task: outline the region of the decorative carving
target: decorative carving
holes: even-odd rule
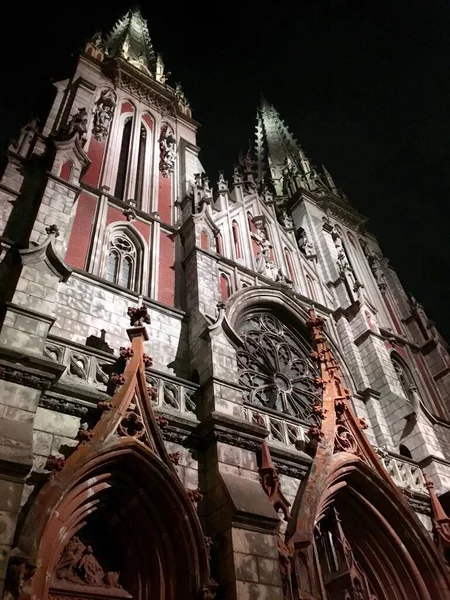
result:
[[[141,439],[145,433],[145,426],[143,422],[142,418],[136,409],[127,411],[119,424],[118,429],[119,435],[133,437],[137,439]]]
[[[130,326],[133,327],[145,326],[145,324],[150,324],[151,321],[148,312],[147,306],[143,305],[138,307],[128,307],[127,314],[130,318]]]
[[[85,142],[86,140],[88,117],[87,109],[84,107],[78,108],[78,112],[71,116],[67,124],[66,131],[63,131],[70,137],[77,135],[82,142]]]
[[[113,117],[117,101],[117,97],[113,89],[107,89],[102,91],[100,96],[95,105],[94,112],[93,127],[92,131],[94,136],[97,141],[102,142],[106,140]]]
[[[172,407],[178,410],[180,409],[180,404],[178,398],[179,391],[177,387],[171,384],[164,382],[164,398],[163,402],[167,405]]]
[[[187,412],[190,412],[195,414],[196,410],[196,404],[194,400],[193,399],[194,394],[195,396],[195,391],[184,389],[184,397],[185,407]]]
[[[372,273],[382,294],[387,290],[387,285],[386,278],[383,271],[381,263],[381,257],[375,252],[370,250],[366,241],[360,238],[360,243]]]
[[[271,243],[267,238],[265,227],[265,217],[260,215],[253,218],[252,220],[256,228],[256,232],[251,232],[251,236],[259,246],[259,251],[256,257],[256,268],[257,272],[266,277],[275,281],[277,277],[279,269],[272,260],[271,253],[273,247]]]
[[[47,460],[45,464],[45,470],[50,471],[60,471],[64,468],[65,464],[65,457],[62,455],[50,455],[47,459]]]
[[[195,489],[186,489],[187,496],[188,496],[190,500],[194,503],[198,502],[203,499],[203,495],[198,487]]]
[[[176,155],[176,138],[172,130],[169,125],[165,124],[161,127],[161,132],[159,140],[160,156],[160,173],[167,179],[174,170]]]
[[[81,354],[75,353],[70,356],[69,371],[70,374],[84,380],[87,380],[88,361],[87,357]]]
[[[68,400],[64,398],[42,395],[39,401],[39,406],[62,413],[83,418],[95,416],[96,412],[95,407],[88,407],[80,404],[75,400]]]
[[[129,76],[125,72],[121,71],[119,77],[119,86],[129,93],[150,106],[160,113],[163,117],[169,115],[173,114],[173,108],[170,103],[162,96],[151,89],[143,83],[139,81],[134,77]]]
[[[264,313],[246,319],[239,328],[245,347],[237,353],[240,374],[239,381],[245,388],[244,399],[254,405],[279,411],[305,420],[312,419],[317,420],[312,411],[312,407],[319,397],[316,381],[318,374],[317,368],[310,359],[310,349],[273,315]]]
[[[136,212],[134,208],[132,207],[127,207],[123,212],[124,216],[126,217],[129,222],[136,220]]]
[[[294,226],[292,216],[289,215],[286,209],[287,208],[282,207],[277,213],[278,220],[281,225],[286,229],[288,230],[292,230]]]
[[[190,104],[185,95],[183,91],[180,83],[176,83],[175,92],[175,96],[178,103],[182,106],[190,108]]]
[[[286,521],[290,519],[290,504],[282,492],[280,480],[271,458],[270,451],[266,440],[264,440],[261,447],[259,473],[261,486],[277,512],[280,511],[282,512]]]
[[[55,238],[60,236],[59,228],[54,224],[51,225],[45,228],[46,233],[49,235],[54,235],[55,237]]]
[[[170,461],[176,466],[178,465],[181,458],[181,453],[179,452],[175,452],[169,454]]]
[[[54,344],[49,343],[45,346],[44,350],[44,354],[56,362],[61,363],[63,358],[64,350],[62,347]]]
[[[23,385],[25,386],[43,390],[48,390],[52,384],[51,376],[48,377],[35,375],[10,367],[0,366],[0,379]]]
[[[314,257],[316,254],[313,243],[309,239],[307,234],[304,228],[300,227],[296,233],[296,238],[298,247],[301,252],[308,258]]]
[[[62,553],[55,571],[57,580],[64,581],[80,585],[110,588],[121,588],[119,581],[119,574],[113,571],[105,572],[94,554],[92,546],[86,545],[75,535],[67,544]]]

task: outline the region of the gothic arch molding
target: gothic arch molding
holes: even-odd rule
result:
[[[141,442],[130,438],[121,438],[108,448],[98,450],[88,457],[82,448],[78,455],[78,460],[61,471],[40,492],[24,524],[17,546],[39,567],[21,596],[21,600],[33,597],[37,600],[46,599],[55,580],[47,577],[47,573],[53,573],[65,546],[74,535],[79,535],[94,522],[97,527],[110,528],[111,541],[122,554],[113,570],[121,571],[122,586],[137,600],[149,597],[164,599],[197,598],[199,591],[207,587],[209,579],[209,568],[202,530],[194,507],[177,477],[168,466]]]
[[[315,529],[332,506],[336,508],[343,523],[343,529],[350,542],[356,558],[362,565],[376,593],[377,600],[429,600],[433,598],[446,598],[449,590],[449,578],[445,567],[438,556],[431,539],[412,509],[388,480],[383,480],[372,467],[354,455],[343,452],[332,455],[326,477],[314,483],[316,494],[308,493],[308,502],[304,501],[308,478],[304,481],[297,497],[293,512],[299,518],[291,523],[288,530],[289,540],[296,547],[295,558],[296,575],[301,584],[307,580],[305,571],[306,565],[311,565]],[[306,591],[320,596],[320,575],[316,572],[317,581],[308,581]],[[365,533],[361,536],[362,526]]]
[[[283,290],[267,286],[243,288],[233,294],[225,304],[225,314],[223,320],[223,328],[235,347],[241,346],[242,340],[237,330],[237,326],[242,316],[253,311],[265,309],[278,311],[293,327],[298,329],[301,334],[307,334],[307,323],[310,317],[308,312],[309,308],[304,307],[293,295],[287,293]],[[339,358],[339,362],[343,369],[345,381],[354,390],[358,389],[341,352],[326,333],[329,344],[333,351]]]

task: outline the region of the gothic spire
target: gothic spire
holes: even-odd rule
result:
[[[127,60],[136,67],[155,76],[157,58],[150,37],[146,20],[143,18],[139,7],[137,5],[121,18],[117,22],[106,39],[105,43],[110,57],[121,57]]]
[[[301,150],[296,140],[274,107],[261,95],[261,104],[257,114],[256,139],[256,146],[258,170],[258,176],[260,179],[268,168],[278,196],[283,193],[283,169],[290,164],[298,166]]]

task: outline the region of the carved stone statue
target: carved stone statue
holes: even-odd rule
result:
[[[383,271],[381,263],[380,256],[373,251],[369,249],[368,245],[366,241],[361,239],[360,243],[372,273],[377,283],[379,288],[382,293],[387,289],[387,284],[385,275]]]
[[[167,125],[162,128],[159,140],[160,152],[160,171],[165,178],[169,177],[172,172],[173,172],[176,158],[176,139],[174,134],[170,127]]]
[[[308,258],[315,256],[315,251],[314,247],[312,243],[309,239],[307,234],[304,228],[299,228],[296,233],[297,243],[299,250]]]
[[[78,134],[79,138],[84,142],[86,139],[88,116],[87,111],[85,107],[81,107],[83,108],[79,108],[77,113],[71,116],[68,122],[67,127],[67,132],[69,136],[74,136],[72,135]]]
[[[271,259],[271,251],[273,247],[271,243],[267,238],[264,226],[265,220],[261,215],[257,217],[254,217],[253,222],[256,228],[256,232],[252,232],[251,236],[259,246],[259,251],[256,257],[256,271],[262,275],[275,281],[277,280],[279,270]]]
[[[95,556],[92,546],[87,546],[75,535],[67,544],[62,553],[56,569],[56,579],[78,585],[88,585],[98,587],[121,588],[119,581],[119,573],[115,571],[105,572]]]
[[[116,94],[112,89],[102,90],[100,97],[95,105],[93,128],[93,135],[97,141],[102,142],[106,139],[109,131],[110,125],[112,121],[116,104]]]
[[[93,554],[93,550],[91,546],[87,546],[83,555],[78,564],[78,569],[83,580],[90,585],[102,585],[103,580],[105,573],[97,560]]]
[[[288,229],[292,229],[293,227],[293,221],[292,217],[288,214],[286,209],[282,208],[279,212],[278,215],[278,219],[280,223],[284,228]]]

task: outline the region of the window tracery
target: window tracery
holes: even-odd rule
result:
[[[244,389],[244,400],[250,404],[284,413],[300,419],[310,421],[313,417],[312,406],[320,397],[320,391],[317,387],[316,378],[319,374],[315,365],[310,358],[311,349],[307,343],[300,340],[274,315],[267,313],[261,313],[246,318],[239,327],[239,332],[243,340],[243,347],[237,354],[240,382]]]
[[[136,269],[136,262],[137,258],[136,247],[124,233],[121,232],[111,237],[109,245],[108,256],[105,272],[105,278],[109,281],[127,289],[132,289],[134,285]]]
[[[397,355],[391,353],[391,361],[404,394],[406,398],[410,403],[414,404],[416,400],[417,387],[411,374],[409,370],[400,359]]]

